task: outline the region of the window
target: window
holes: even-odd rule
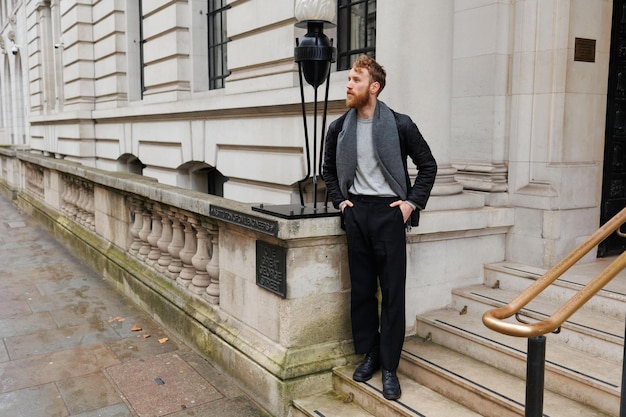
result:
[[[225,78],[230,74],[227,67],[227,43],[228,41],[226,27],[226,11],[230,6],[226,5],[227,0],[209,0],[208,24],[209,74],[209,89],[218,89],[224,87]]]
[[[345,70],[350,68],[356,57],[362,54],[366,54],[374,57],[376,44],[376,0],[339,0],[338,9],[337,35],[338,39],[337,70]]]
[[[139,52],[138,56],[139,62],[139,68],[140,72],[139,76],[140,80],[140,98],[143,99],[146,90],[145,81],[145,73],[144,50],[144,46],[145,42],[144,37],[144,27],[143,8],[143,4],[142,0],[139,0],[138,16],[137,16],[139,25],[138,40],[138,44]]]

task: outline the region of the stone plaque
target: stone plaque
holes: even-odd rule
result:
[[[258,240],[256,242],[256,284],[286,299],[286,263],[287,249]]]
[[[575,38],[575,55],[574,60],[584,62],[595,62],[596,39]]]
[[[209,216],[213,218],[235,224],[260,232],[274,236],[277,236],[278,232],[278,222],[270,220],[225,208],[213,205],[210,206]]]

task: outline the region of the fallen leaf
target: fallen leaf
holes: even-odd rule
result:
[[[141,336],[145,339],[146,338],[148,338],[152,336],[149,334],[145,334]]]
[[[130,330],[134,332],[139,331],[143,330],[142,329],[139,325],[134,325]]]
[[[166,337],[158,339],[159,343],[163,344],[164,343],[165,343],[170,339]]]

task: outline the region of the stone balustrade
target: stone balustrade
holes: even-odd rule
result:
[[[126,249],[127,254],[131,256],[165,280],[172,280],[185,290],[200,297],[210,304],[219,304],[219,264],[218,233],[219,227],[217,221],[198,214],[136,195],[126,196],[126,203],[130,221],[128,232],[132,235],[133,241]],[[75,175],[64,173],[60,175],[61,201],[60,209],[68,218],[92,232],[96,231],[94,192],[96,184]],[[26,175],[26,191],[38,199],[44,200],[44,167],[32,163],[25,163]]]
[[[128,198],[131,223],[129,231],[133,239],[127,250],[128,254],[152,269],[164,279],[174,281],[183,288],[213,304],[219,304],[219,253],[218,246],[219,238],[217,221],[170,206],[153,202],[133,196]]]

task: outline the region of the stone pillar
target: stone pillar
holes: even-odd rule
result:
[[[40,58],[32,62],[29,69],[32,73],[36,73],[41,82],[30,86],[31,104],[30,111],[34,113],[42,113],[42,111],[53,108],[56,100],[54,77],[53,58],[54,49],[49,47],[52,36],[50,3],[42,1],[36,3],[29,17],[37,22],[38,28],[34,41],[38,42],[42,47],[40,53]]]
[[[62,36],[65,45],[61,52],[64,57],[80,56],[82,59],[69,59],[63,63],[62,68],[57,68],[62,71],[56,74],[61,77],[65,74],[67,79],[63,79],[62,91],[58,91],[59,98],[63,98],[64,109],[73,111],[84,110],[93,110],[93,104],[95,100],[95,91],[94,86],[95,76],[92,15],[92,0],[78,0],[69,2],[58,2],[58,14],[64,18],[60,19],[61,27],[58,35]],[[52,6],[53,17],[57,15],[56,1]],[[77,74],[70,80],[68,74]]]
[[[449,157],[451,117],[452,76],[454,20],[454,2],[437,0],[418,0],[410,2],[394,2],[379,4],[377,11],[377,60],[387,69],[387,85],[379,98],[397,111],[409,114],[416,124],[429,144],[438,163],[438,172],[432,196],[456,196],[453,205],[456,208],[482,205],[482,201],[477,201],[474,196],[462,194],[463,186],[454,179],[456,169],[451,165]],[[397,54],[400,42],[408,54]],[[441,203],[429,203],[429,208],[437,208]],[[442,208],[449,208],[449,201]]]
[[[55,101],[53,107],[58,110],[62,110],[65,98],[64,85],[64,74],[63,57],[64,47],[54,49],[53,63],[54,87]],[[63,38],[63,30],[61,26],[61,17],[62,13],[60,9],[60,0],[50,0],[51,26],[52,42],[60,42]]]
[[[512,1],[477,4],[473,2],[457,2],[455,11],[452,108],[450,157],[453,165],[458,171],[454,178],[466,189],[486,192],[485,196],[489,198],[488,204],[498,205],[506,204],[506,200],[498,201],[508,189],[508,168],[506,163],[508,158],[509,125],[508,120],[510,107],[509,88],[512,46],[512,31],[511,18],[514,7]]]

